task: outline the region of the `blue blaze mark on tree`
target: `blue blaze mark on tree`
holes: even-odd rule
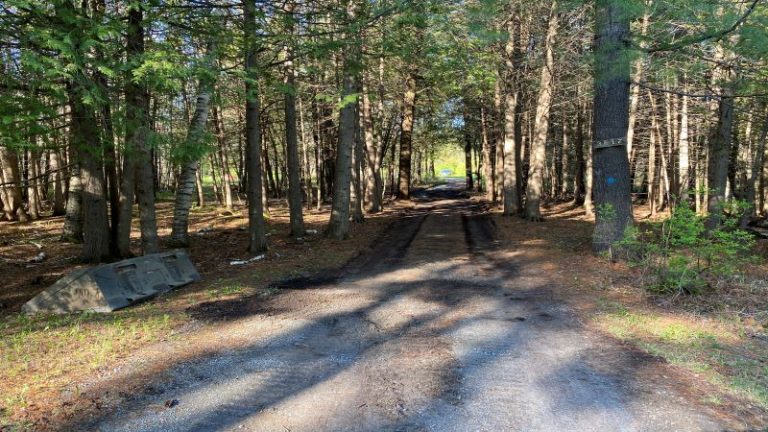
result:
[[[613,177],[608,177],[607,180],[607,184],[609,185],[613,185],[615,184],[617,180]]]

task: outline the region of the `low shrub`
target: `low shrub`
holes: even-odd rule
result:
[[[728,209],[724,209],[722,222],[718,228],[708,231],[705,226],[705,218],[696,214],[692,209],[684,205],[677,206],[668,219],[660,223],[651,224],[641,229],[634,227],[628,229],[623,238],[616,246],[616,250],[623,254],[631,265],[641,267],[653,277],[654,281],[648,286],[651,291],[664,294],[675,293],[695,294],[737,274],[743,266],[757,259],[753,251],[755,240],[752,234],[739,228],[739,203],[731,203]]]

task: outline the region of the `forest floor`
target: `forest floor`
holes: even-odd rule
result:
[[[270,220],[272,248],[267,260],[244,267],[230,267],[229,260],[244,257],[243,217],[209,209],[196,214],[193,232],[202,230],[190,252],[204,280],[134,308],[108,315],[85,314],[56,317],[23,317],[17,307],[71,268],[77,246],[58,246],[54,239],[61,222],[44,221],[28,227],[0,225],[0,276],[2,354],[0,358],[0,429],[78,430],[616,430],[757,430],[768,425],[768,352],[765,267],[748,269],[755,278],[694,298],[652,297],[643,290],[643,273],[590,254],[591,222],[579,211],[562,204],[547,209],[544,224],[489,213],[483,200],[463,194],[455,183],[421,191],[412,204],[402,204],[354,228],[353,240],[340,243],[314,236],[301,243],[288,241],[285,210],[276,210]],[[23,262],[39,253],[37,243],[50,257],[37,267]],[[308,215],[311,227],[321,230],[328,213]]]
[[[247,213],[237,206],[233,212],[212,206],[192,209],[190,231],[193,238],[190,255],[203,280],[133,307],[109,314],[27,315],[19,313],[22,305],[61,277],[83,266],[76,261],[80,246],[58,241],[64,218],[47,218],[28,224],[0,222],[0,431],[21,430],[58,429],[55,425],[84,410],[100,410],[99,395],[83,392],[83,385],[93,378],[117,373],[134,352],[160,343],[184,341],[205,326],[188,311],[195,306],[220,300],[273,295],[277,290],[269,286],[281,280],[337,271],[348,261],[365,250],[408,204],[392,204],[384,213],[367,217],[365,223],[353,225],[351,235],[356,241],[335,241],[321,236],[329,217],[329,209],[305,211],[305,222],[308,230],[316,230],[318,234],[309,235],[301,242],[290,240],[287,209],[281,202],[272,202],[268,223],[270,249],[265,260],[242,266],[231,266],[231,261],[247,258]],[[172,218],[172,201],[158,203],[158,223],[161,239],[169,237]],[[208,347],[188,346],[187,355],[194,358]],[[138,225],[133,232],[133,247],[139,252]],[[42,251],[47,257],[40,263],[28,262]],[[140,379],[135,386],[121,389],[127,391],[141,387]]]

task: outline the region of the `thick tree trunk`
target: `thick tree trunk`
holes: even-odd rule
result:
[[[544,172],[546,163],[546,145],[549,127],[550,108],[553,90],[554,56],[553,52],[558,23],[556,10],[557,4],[553,1],[550,14],[545,44],[545,64],[542,68],[534,128],[535,128],[531,151],[531,157],[526,195],[525,217],[533,221],[541,221],[540,205],[543,191]]]
[[[352,154],[355,149],[356,139],[357,118],[356,114],[358,102],[356,95],[360,93],[361,89],[359,74],[360,50],[360,44],[359,35],[354,35],[354,40],[349,42],[344,52],[343,63],[343,80],[342,99],[345,103],[341,109],[339,123],[339,139],[335,165],[334,189],[331,215],[326,234],[330,237],[339,240],[345,239],[349,235],[350,215],[350,192],[352,161]],[[349,22],[353,22],[357,19],[358,6],[356,1],[350,1],[347,5],[346,15]],[[408,163],[410,163],[410,141],[408,144]],[[406,195],[400,198],[408,198],[409,187],[405,188]],[[410,181],[410,168],[407,174],[407,180]]]
[[[597,252],[612,251],[613,244],[624,236],[626,228],[633,223],[629,165],[627,153],[627,140],[629,105],[630,64],[627,45],[630,39],[629,15],[622,0],[597,0],[595,12],[596,24],[595,47],[595,81],[593,167],[594,194],[597,213],[595,230],[593,236],[593,249]]]
[[[732,133],[734,102],[729,89],[724,89],[719,102],[719,114],[717,126],[709,142],[708,183],[707,189],[709,190],[707,204],[707,209],[709,216],[706,224],[709,229],[715,229],[720,225],[723,211],[722,207],[725,203]]]
[[[256,14],[257,6],[255,0],[243,0],[243,12],[245,39],[245,71],[246,75],[245,86],[246,103],[245,110],[246,136],[246,160],[248,209],[249,221],[249,253],[258,254],[267,250],[266,227],[264,216],[264,202],[263,183],[261,159],[261,147],[262,143],[259,94],[256,80],[257,52],[258,54]]]
[[[76,88],[70,86],[70,100],[72,116],[72,128],[73,147],[80,166],[80,175],[82,183],[83,231],[83,245],[80,258],[87,262],[101,262],[110,259],[110,234],[107,207],[107,187],[103,167],[103,149],[98,137],[97,122],[95,114],[82,101],[80,93]]]
[[[135,189],[139,204],[140,224],[142,250],[144,254],[158,253],[160,249],[158,237],[155,210],[154,176],[150,152],[147,144],[150,127],[149,108],[149,96],[144,86],[127,78],[125,91],[126,95],[126,149],[124,155],[123,181],[121,189],[117,233],[117,249],[119,256],[130,257],[130,238],[132,211]],[[133,68],[139,67],[144,51],[143,11],[141,5],[135,5],[128,10],[128,22],[127,53]]]
[[[516,135],[519,130],[518,123],[520,119],[517,115],[518,95],[515,91],[513,94],[507,94],[505,99],[506,103],[504,134],[504,172],[503,176],[504,192],[503,204],[504,208],[503,212],[505,216],[509,216],[519,214],[521,207],[520,180],[520,148],[517,144],[519,141]]]
[[[405,79],[406,83],[403,99],[403,108],[400,132],[399,171],[398,191],[397,196],[400,199],[410,199],[410,187],[412,179],[412,165],[411,160],[412,152],[413,130],[416,102],[417,83],[415,71],[410,71]]]

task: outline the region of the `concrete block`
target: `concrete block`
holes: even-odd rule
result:
[[[199,280],[200,276],[184,250],[178,250],[164,253],[149,255],[91,268],[77,270],[59,280],[25,304],[21,309],[27,313],[45,312],[62,313],[82,311],[109,312],[129,306],[180,286]]]

